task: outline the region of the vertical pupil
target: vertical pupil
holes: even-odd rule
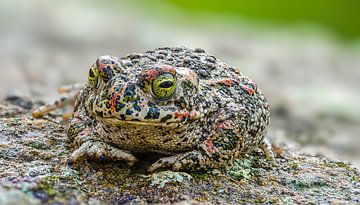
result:
[[[161,88],[171,88],[169,87],[173,86],[173,82],[171,81],[166,81],[162,82],[159,86]]]

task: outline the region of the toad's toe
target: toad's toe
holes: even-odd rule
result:
[[[177,162],[178,160],[176,156],[170,156],[172,157],[167,157],[161,158],[150,166],[147,171],[151,173],[154,172],[161,170],[167,169],[171,169],[174,171],[178,171],[180,168],[180,164]]]

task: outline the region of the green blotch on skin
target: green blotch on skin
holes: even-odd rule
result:
[[[336,162],[335,164],[339,166],[337,167],[347,168],[350,166],[344,162]]]
[[[360,182],[360,178],[354,175],[354,176],[351,177],[351,179],[353,182],[354,183],[359,183]]]

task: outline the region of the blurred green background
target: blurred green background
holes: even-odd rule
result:
[[[151,1],[142,0],[133,2],[159,17],[171,15],[173,18],[166,20],[171,21],[175,19],[180,22],[184,22],[192,24],[196,24],[204,22],[209,24],[209,20],[219,20],[226,24],[231,24],[234,26],[240,22],[243,24],[254,24],[258,26],[269,27],[288,27],[293,28],[301,26],[326,30],[329,34],[338,39],[346,41],[357,40],[360,36],[360,1],[354,0],[346,0],[342,1],[334,0],[319,0],[315,1],[307,0],[293,0],[289,1],[275,0],[224,0],[220,1],[206,0],[159,0]],[[117,6],[122,6],[118,2]]]

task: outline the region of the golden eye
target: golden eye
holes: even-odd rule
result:
[[[88,79],[89,84],[93,87],[97,87],[99,75],[97,68],[93,66],[91,66],[89,70]]]
[[[171,97],[172,97],[175,92],[176,88],[176,80],[173,75],[169,73],[159,75],[153,82],[152,85],[152,91],[155,97],[161,100],[165,100],[170,98]]]

